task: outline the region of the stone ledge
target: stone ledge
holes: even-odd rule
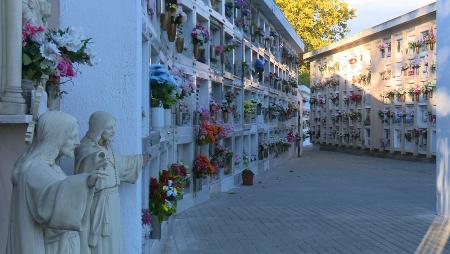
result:
[[[355,155],[368,156],[381,158],[401,160],[422,162],[435,163],[436,159],[434,155],[432,158],[427,158],[423,155],[419,155],[415,156],[411,154],[405,154],[403,155],[398,152],[392,153],[389,151],[370,150],[366,149],[347,147],[341,147],[332,145],[328,145],[320,144],[319,151],[329,151],[334,152],[347,153]]]
[[[30,115],[0,115],[0,124],[23,124],[30,123],[32,120],[32,116]]]

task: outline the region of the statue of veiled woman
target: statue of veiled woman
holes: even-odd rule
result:
[[[47,0],[22,0],[22,16],[23,24],[30,23],[37,26],[37,25],[46,26],[47,24],[47,19],[50,17],[51,13],[51,5],[49,1]]]
[[[75,147],[79,144],[77,122],[75,118],[65,113],[56,111],[48,111],[38,119],[36,136],[28,150],[18,159],[14,167],[12,178],[13,186],[11,202],[10,225],[7,246],[7,254],[57,254],[61,253],[70,254],[80,254],[80,243],[79,232],[87,216],[97,180],[107,174],[103,171],[95,170],[104,167],[106,161],[98,160],[92,166],[92,173],[68,176],[63,172],[56,162],[59,156],[73,156]]]
[[[118,189],[121,182],[134,183],[137,179],[140,171],[143,165],[143,156],[139,155],[123,156],[117,153],[112,147],[112,142],[115,132],[116,120],[112,115],[106,112],[95,112],[90,116],[89,123],[89,129],[76,151],[75,160],[75,167],[76,173],[80,173],[91,172],[96,153],[105,152],[107,164],[104,169],[108,175],[97,184],[91,209],[89,222],[85,227],[81,236],[81,253],[104,254],[121,254],[120,204],[120,199]]]

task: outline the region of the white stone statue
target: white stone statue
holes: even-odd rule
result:
[[[78,231],[82,228],[83,221],[88,218],[89,208],[92,201],[94,190],[97,180],[106,175],[103,171],[93,170],[93,173],[67,176],[61,169],[55,161],[61,156],[74,156],[74,150],[79,143],[77,122],[75,118],[65,113],[56,111],[49,111],[41,116],[38,121],[36,135],[30,147],[17,161],[14,167],[12,178],[13,186],[11,202],[10,225],[7,246],[7,254],[57,254],[61,253],[70,254],[80,254],[80,240]],[[105,166],[105,160],[101,161],[97,160],[96,164],[91,166],[98,169]]]
[[[51,13],[51,5],[49,1],[47,0],[22,0],[22,18],[23,24],[30,23],[34,25],[38,25],[45,26],[47,25],[47,19],[50,17]]]
[[[131,183],[135,182],[143,165],[143,155],[122,156],[113,150],[111,143],[115,133],[116,120],[112,115],[106,112],[95,112],[90,116],[89,123],[89,129],[82,141],[80,147],[76,150],[75,161],[75,167],[76,173],[91,172],[96,153],[103,152],[106,154],[107,165],[104,169],[108,175],[100,181],[97,184],[92,207],[91,207],[89,223],[85,227],[81,235],[81,253],[86,254],[90,253],[95,254],[119,254],[122,252],[121,247],[120,210],[120,200],[118,187],[122,181]]]

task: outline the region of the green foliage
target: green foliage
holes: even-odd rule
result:
[[[314,50],[325,46],[342,38],[349,32],[348,21],[356,17],[355,13],[355,9],[350,8],[347,3],[341,0],[294,0],[275,0],[297,33],[304,42],[306,52]],[[299,69],[299,83],[303,85],[310,85],[309,68],[309,64],[302,64]]]
[[[313,1],[309,0],[298,0],[294,1],[288,0],[276,0],[276,2],[281,8],[288,20],[305,43],[306,51],[309,51],[320,48],[338,40],[345,36],[349,31],[347,22],[351,19],[355,17],[355,9],[350,8],[347,3],[341,0],[317,0]]]
[[[174,85],[165,83],[166,84],[161,84],[157,82],[152,82],[151,85],[151,107],[159,107],[160,103],[162,103],[163,107],[166,109],[170,108],[171,106],[176,104],[177,102],[176,89],[178,88]]]

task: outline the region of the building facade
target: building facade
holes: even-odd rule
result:
[[[305,54],[305,60],[311,63],[311,134],[312,142],[323,147],[343,150],[347,147],[380,152],[432,158],[436,153],[436,98],[434,94],[436,83],[436,62],[437,57],[435,45],[436,41],[436,4],[433,3],[318,50]]]
[[[149,228],[141,224],[142,209],[149,208],[149,177],[156,177],[172,163],[182,162],[190,167],[191,183],[185,191],[184,198],[178,202],[178,212],[206,200],[215,193],[226,191],[242,183],[241,173],[245,169],[250,169],[256,174],[269,168],[279,160],[296,155],[292,139],[299,131],[302,101],[297,82],[298,55],[303,52],[304,45],[275,3],[270,0],[247,1],[201,0],[166,1],[147,0],[127,2],[52,0],[52,8],[48,26],[56,28],[77,27],[92,39],[94,48],[100,61],[94,67],[80,66],[78,76],[69,83],[60,86],[64,93],[60,102],[60,109],[75,116],[79,122],[81,136],[87,131],[89,115],[100,110],[112,113],[117,119],[117,130],[114,145],[121,154],[151,154],[151,160],[135,184],[122,184],[120,188],[123,253],[158,253],[160,247],[159,240],[148,239]],[[6,201],[11,191],[10,176],[14,161],[26,148],[24,137],[27,126],[32,119],[28,112],[4,112],[0,117],[0,132],[2,143],[0,150],[1,181]],[[174,105],[163,110],[152,102],[149,68],[152,64],[160,64],[177,78],[178,86],[187,88],[187,94]],[[197,156],[204,155],[212,160],[217,152],[217,147],[223,147],[234,154],[232,160],[217,167],[216,174],[200,180],[193,178],[192,163]],[[204,119],[202,113],[207,113],[209,124],[228,130],[218,140],[216,144],[200,144],[198,135]],[[7,201],[1,208],[1,247],[6,242],[9,206]],[[68,174],[72,174],[74,160],[64,160],[60,162]],[[201,42],[192,33],[199,30],[208,32],[208,38]],[[162,230],[165,238],[167,223],[163,221]],[[2,93],[7,83],[2,82]],[[179,16],[182,22],[176,21]]]

